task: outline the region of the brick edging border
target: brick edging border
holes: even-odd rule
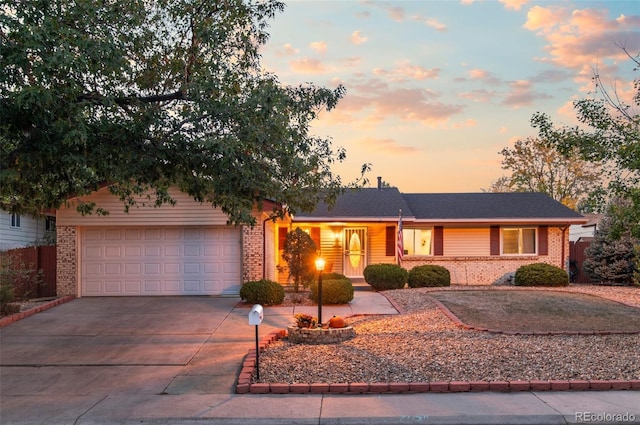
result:
[[[75,296],[71,295],[68,295],[42,304],[36,307],[26,310],[22,312],[16,313],[0,319],[0,329],[10,324],[41,312],[75,299]]]
[[[636,380],[525,380],[503,381],[446,381],[430,382],[354,383],[251,383],[252,376],[256,363],[256,349],[250,349],[244,359],[236,384],[236,394],[338,394],[376,394],[433,393],[478,392],[486,391],[501,392],[534,391],[577,391],[594,390],[598,391],[611,390],[640,390],[640,379]],[[283,338],[287,335],[285,330],[272,331],[262,339],[258,346],[259,351],[263,352],[271,343]]]

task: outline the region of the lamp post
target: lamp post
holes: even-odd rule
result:
[[[322,275],[325,265],[325,261],[322,257],[318,257],[315,262],[316,269],[319,273],[318,274],[318,321],[320,326],[322,327],[322,292],[323,294],[322,287]]]

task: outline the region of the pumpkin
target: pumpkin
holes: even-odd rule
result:
[[[340,316],[333,316],[329,321],[329,327],[334,328],[342,328],[346,326],[345,319]]]

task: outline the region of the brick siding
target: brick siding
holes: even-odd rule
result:
[[[77,261],[78,257],[77,252],[77,228],[70,226],[58,226],[56,231],[57,237],[57,295],[61,296],[66,295],[78,295],[77,280],[77,276],[78,266]]]
[[[438,265],[447,268],[451,275],[451,283],[465,285],[497,285],[510,283],[510,279],[518,268],[523,265],[540,262],[549,264],[566,269],[569,253],[568,230],[564,236],[564,260],[562,259],[563,253],[563,239],[562,230],[558,228],[549,228],[548,249],[548,255],[518,256],[488,256],[466,257],[436,256],[405,256],[402,265],[405,269],[410,270],[415,266],[424,265]]]

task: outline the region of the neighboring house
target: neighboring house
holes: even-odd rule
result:
[[[570,230],[570,241],[573,242],[584,241],[588,241],[592,240],[594,236],[599,224],[601,219],[603,218],[604,214],[584,214],[584,217],[588,220],[586,223],[582,224],[571,225]]]
[[[417,265],[434,264],[444,266],[450,271],[452,284],[506,284],[520,265],[538,262],[548,263],[566,269],[569,253],[569,225],[584,224],[587,220],[579,214],[544,194],[538,193],[480,193],[402,194],[395,188],[380,188],[352,190],[340,196],[333,209],[321,204],[313,213],[296,215],[291,224],[278,224],[277,255],[280,260],[284,239],[291,227],[300,227],[311,235],[327,263],[326,271],[338,272],[355,279],[362,278],[364,269],[367,265],[379,263],[396,263],[398,259],[396,249],[399,212],[402,211],[404,251],[402,266],[409,270]],[[278,281],[285,282],[288,274],[284,271],[278,275]]]
[[[80,198],[86,202],[95,202],[97,206],[108,210],[110,215],[80,215],[73,206],[59,210],[57,216],[57,244],[58,248],[57,281],[58,294],[70,294],[78,296],[193,295],[237,295],[242,282],[261,279],[263,275],[274,275],[274,224],[265,212],[254,211],[257,225],[253,226],[227,226],[227,217],[209,204],[197,202],[187,195],[177,190],[169,191],[177,205],[164,205],[160,207],[132,207],[128,213],[124,212],[123,204],[106,187],[89,196]],[[270,211],[272,205],[267,203],[263,209]]]
[[[43,218],[33,218],[35,217],[10,213],[0,209],[0,251],[4,251],[17,248],[21,248],[32,245],[38,241],[42,240],[55,233],[55,215],[48,215]]]

